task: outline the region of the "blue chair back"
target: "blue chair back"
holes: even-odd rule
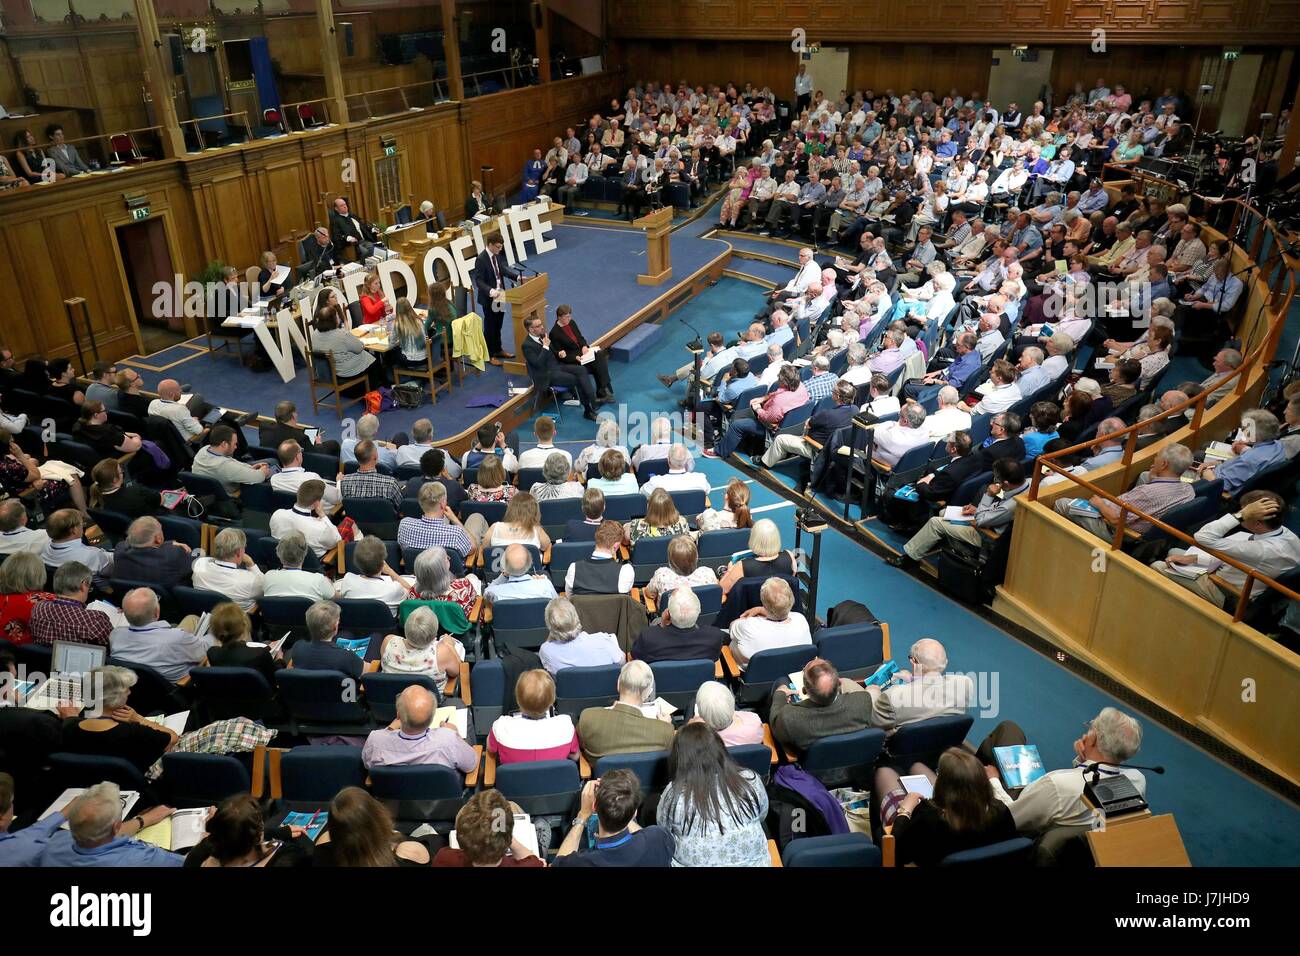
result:
[[[344,512],[353,519],[365,534],[372,534],[386,541],[396,541],[398,521],[392,502],[388,499],[374,498],[343,498]]]
[[[366,701],[372,715],[377,723],[384,724],[391,723],[396,717],[396,698],[411,685],[418,685],[424,687],[434,696],[436,702],[441,705],[443,697],[434,680],[428,675],[372,672],[363,674],[360,683],[365,695]]]
[[[348,725],[350,730],[367,729],[371,723],[369,715],[361,704],[351,678],[339,671],[288,668],[278,672],[276,676],[281,699],[291,719],[306,733],[309,726],[317,732],[324,732],[317,725],[337,726]]]
[[[167,540],[185,544],[192,549],[201,548],[203,523],[197,520],[173,515],[161,515],[158,519],[162,527],[164,535]]]
[[[746,670],[741,676],[741,684],[760,687],[767,689],[776,681],[787,681],[790,674],[801,670],[818,655],[815,646],[810,644],[791,647],[775,648],[758,652],[750,658]]]
[[[972,727],[974,718],[967,714],[934,717],[900,726],[896,728],[887,745],[889,760],[896,766],[909,767],[918,761],[934,768],[942,752],[950,747],[960,747]]]
[[[89,508],[88,512],[95,524],[113,543],[124,539],[132,519],[128,516],[119,512],[101,509]]]
[[[201,476],[189,471],[182,470],[178,474],[178,480],[181,486],[192,494],[201,495],[210,495],[217,501],[224,501],[229,500],[229,496],[220,482],[205,476]]]
[[[267,627],[273,629],[283,627],[305,629],[305,614],[315,601],[304,597],[263,597],[258,603],[263,622]]]
[[[509,800],[514,802],[531,815],[570,815],[582,786],[576,761],[562,760],[518,762],[499,765],[496,772],[495,788]]]
[[[1033,841],[1026,837],[1019,837],[982,847],[949,854],[940,861],[940,866],[998,865],[1003,866],[1030,866],[1032,862]]]
[[[548,633],[544,616],[549,599],[543,598],[529,598],[517,600],[499,601],[492,605],[493,618],[491,625],[493,642],[497,647],[516,646],[535,649],[545,642]]]
[[[255,720],[263,719],[269,712],[275,694],[263,674],[255,669],[242,667],[193,667],[190,672],[190,688],[200,709],[205,724],[218,720],[243,717]]]
[[[401,766],[375,766],[370,769],[371,792],[378,799],[384,802],[395,820],[404,821],[453,821],[464,802],[464,779],[456,769],[437,764]]]
[[[471,667],[472,700],[471,709],[477,737],[484,740],[494,721],[501,716],[504,708],[505,688],[505,673],[501,660],[478,660]]]
[[[715,661],[702,660],[662,661],[651,664],[651,670],[654,675],[657,694],[684,713],[693,709],[696,692],[702,684],[714,679]]]
[[[672,535],[658,537],[644,537],[637,540],[631,547],[631,560],[634,571],[634,581],[636,585],[642,586],[649,582],[656,570],[667,565],[669,547],[673,539]]]
[[[821,629],[813,636],[818,655],[834,664],[842,677],[857,679],[869,676],[884,662],[884,632],[881,625],[863,622]]]
[[[400,548],[402,565],[407,574],[413,575],[416,561],[421,553],[427,549],[414,547]],[[454,577],[462,577],[465,573],[465,556],[454,549],[444,549],[447,553],[450,571]],[[397,566],[390,561],[390,565]]]
[[[268,481],[261,483],[243,486],[240,496],[241,509],[246,513],[253,512],[269,515],[275,510],[273,491]]]
[[[169,805],[178,808],[191,808],[215,805],[231,795],[250,792],[251,784],[249,770],[238,758],[228,755],[204,753],[167,753],[162,756],[163,774],[161,781]]]
[[[719,561],[729,561],[732,555],[748,548],[750,529],[723,529],[701,533],[697,539],[698,559],[700,564],[711,565]]]
[[[59,752],[50,755],[49,764],[53,787],[57,787],[59,791],[70,788],[87,788],[102,782],[112,782],[124,790],[144,791],[148,789],[147,781],[135,765],[123,758]]]
[[[647,752],[610,755],[598,759],[593,769],[593,776],[598,777],[614,769],[629,769],[636,775],[647,798],[646,804],[653,804],[652,795],[657,795],[669,781],[668,774],[669,751],[651,751]]]
[[[804,770],[820,779],[829,787],[850,783],[869,787],[872,771],[885,746],[886,734],[882,728],[868,728],[862,730],[825,737],[814,742],[808,749],[800,763]]]
[[[401,482],[405,482],[422,474],[421,467],[418,462],[402,464],[398,466],[395,473],[395,477]]]
[[[481,514],[485,521],[490,525],[503,519],[507,508],[507,502],[479,502],[467,500],[458,507],[458,515],[463,521],[473,514]]]
[[[956,488],[948,502],[950,506],[974,504],[979,501],[984,489],[991,483],[993,475],[991,470],[967,478]]]
[[[769,780],[772,770],[772,750],[766,745],[762,743],[731,746],[727,748],[729,755],[743,768],[751,770],[765,783]]]
[[[606,506],[604,515],[606,519],[625,522],[638,517],[643,517],[646,513],[647,500],[645,495],[638,493],[632,494],[611,495],[606,497]]]
[[[345,599],[341,598],[334,601],[340,608],[340,617],[339,630],[358,635],[392,631],[397,626],[393,612],[385,602],[373,599]]]
[[[667,474],[669,467],[668,461],[666,457],[646,459],[636,468],[635,472],[638,485],[643,485],[650,477]]]
[[[520,490],[529,491],[535,483],[543,483],[546,481],[542,468],[520,468],[516,476],[515,484]]]
[[[219,604],[228,602],[230,598],[224,593],[180,585],[174,585],[171,591],[178,613],[185,615],[191,614],[200,615],[205,612],[210,612]]]
[[[568,568],[576,561],[583,560],[591,556],[594,550],[594,541],[560,541],[552,544],[550,563],[548,567],[552,583],[558,591],[563,589]]]
[[[707,503],[707,496],[704,491],[697,489],[691,490],[680,490],[670,492],[670,496],[678,512],[682,515],[689,517],[693,517],[704,511]]]
[[[354,786],[363,786],[366,778],[366,769],[362,760],[362,747],[347,745],[299,746],[282,755],[280,773],[283,799],[291,803],[309,803],[325,807],[341,789]]]
[[[539,502],[539,507],[542,525],[553,539],[561,535],[568,521],[583,519],[582,502],[580,498],[567,498],[547,500]]]
[[[855,832],[846,834],[798,838],[787,845],[782,856],[783,867],[854,868],[865,868],[880,867],[882,863],[881,851],[867,834]]]
[[[557,700],[555,707],[558,712],[576,718],[587,708],[609,706],[618,698],[617,681],[621,669],[620,665],[603,665],[590,667],[566,667],[556,672],[555,679]]]

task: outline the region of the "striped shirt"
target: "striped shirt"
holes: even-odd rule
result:
[[[38,644],[52,645],[56,640],[109,647],[109,637],[114,627],[108,616],[101,611],[88,609],[77,600],[58,598],[53,600],[41,601],[33,606],[29,625],[33,641]]]
[[[474,545],[468,534],[463,528],[444,519],[423,516],[419,518],[406,517],[401,520],[398,530],[398,542],[401,547],[425,549],[436,546],[442,547],[449,551],[453,550],[466,557],[474,549]]]
[[[400,507],[403,495],[400,483],[394,478],[375,471],[361,472],[344,475],[339,484],[342,498],[385,498],[391,501],[395,509]]]

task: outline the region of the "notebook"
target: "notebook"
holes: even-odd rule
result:
[[[208,808],[194,808],[174,811],[169,817],[143,830],[137,835],[137,839],[174,852],[187,851],[199,843],[206,834]]]
[[[1101,517],[1101,512],[1086,499],[1079,498],[1075,498],[1070,500],[1068,511],[1070,515],[1099,518]]]
[[[315,841],[327,825],[329,816],[326,810],[311,812],[289,812],[282,821],[282,826],[295,826],[304,828],[310,840]]]
[[[355,653],[364,660],[370,644],[371,637],[363,638],[336,638],[334,643],[338,646]]]
[[[435,712],[433,726],[439,726],[446,721],[450,721],[455,727],[459,735],[463,738],[467,738],[467,723],[468,709],[447,706],[438,708]]]
[[[952,523],[973,523],[976,516],[963,514],[963,506],[958,505],[946,506],[942,516],[945,521]]]
[[[1004,784],[1011,789],[1020,789],[1045,775],[1045,770],[1036,746],[1027,744],[992,748]]]

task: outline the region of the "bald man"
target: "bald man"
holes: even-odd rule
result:
[[[347,199],[340,196],[335,199],[329,217],[332,243],[336,250],[353,249],[358,262],[373,254],[376,243],[380,240],[379,231],[372,225],[352,214]]]
[[[466,773],[478,766],[478,756],[472,747],[461,737],[452,722],[445,721],[435,729],[432,724],[437,707],[436,698],[427,688],[413,684],[399,695],[396,702],[397,717],[388,727],[374,731],[369,735],[363,748],[363,762],[368,769],[378,766],[406,766],[439,764]]]
[[[213,422],[206,423],[202,420],[215,408],[194,392],[187,399],[180,383],[173,379],[163,379],[157,386],[158,397],[148,404],[148,415],[158,415],[171,421],[183,440],[195,447],[201,446]],[[219,420],[230,424],[236,433],[236,457],[242,457],[247,450],[247,443],[243,435],[242,426],[258,417],[256,412],[239,413],[225,412]]]
[[[113,577],[124,580],[148,582],[163,587],[189,583],[193,558],[189,547],[183,543],[166,541],[160,522],[154,517],[146,516],[135,519],[130,525],[125,539],[118,544],[114,552]]]
[[[897,672],[902,681],[883,690],[874,684],[865,688],[873,699],[872,724],[888,730],[932,717],[962,714],[976,703],[975,683],[968,674],[945,674],[948,663],[946,651],[939,641],[924,637],[912,645],[909,655],[912,670]]]
[[[186,616],[176,627],[161,618],[158,596],[150,588],[138,588],[127,592],[122,601],[122,608],[128,626],[114,628],[109,636],[111,654],[123,662],[149,666],[174,684],[187,677],[191,668],[202,662],[213,643],[212,636],[195,636],[199,620],[195,615]]]

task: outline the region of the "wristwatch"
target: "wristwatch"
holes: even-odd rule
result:
[[[130,820],[136,822],[138,826],[136,833],[137,835],[146,828],[146,824],[142,815],[138,814],[130,818]]]

